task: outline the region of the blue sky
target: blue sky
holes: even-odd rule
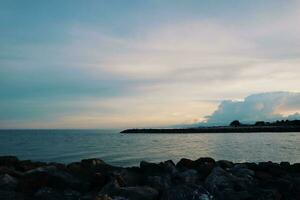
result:
[[[300,54],[299,2],[290,0],[286,1],[273,0],[259,1],[157,1],[84,1],[37,1],[30,0],[26,1],[2,0],[0,7],[0,128],[75,128],[148,127],[201,122],[214,113],[223,100],[241,100],[252,94],[280,91],[289,91],[285,100],[299,92]],[[263,116],[267,119],[280,115],[288,116],[300,110],[297,106],[287,104],[294,109],[275,109]]]

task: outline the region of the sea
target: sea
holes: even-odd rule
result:
[[[252,162],[271,161],[276,162],[287,161],[291,163],[300,163],[300,133],[232,133],[170,134],[119,134],[120,130],[0,130],[0,156],[7,155],[12,155],[16,156],[20,159],[28,159],[36,161],[69,163],[83,159],[92,158],[99,158],[110,164],[118,166],[138,166],[141,161],[158,162],[172,159],[176,163],[182,158],[196,159],[202,157],[211,157],[217,160],[228,160],[236,162]]]

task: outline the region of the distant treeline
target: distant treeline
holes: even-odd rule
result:
[[[257,121],[256,123],[252,124],[243,124],[238,121],[239,120],[235,120],[228,125],[230,126],[207,126],[191,128],[164,129],[130,129],[124,130],[120,133],[245,133],[266,132],[300,132],[300,120],[284,120],[272,122]]]

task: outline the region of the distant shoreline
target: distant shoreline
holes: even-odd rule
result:
[[[235,127],[230,126],[208,127],[189,128],[163,129],[127,129],[120,132],[120,133],[129,134],[141,134],[145,133],[145,134],[149,133],[151,134],[180,133],[184,134],[187,133],[251,133],[272,132],[300,132],[300,126],[260,126],[249,125],[245,126],[241,126]]]

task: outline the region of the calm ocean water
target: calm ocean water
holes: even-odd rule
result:
[[[128,135],[120,134],[115,130],[0,130],[0,155],[13,155],[17,156],[21,159],[29,159],[43,161],[54,161],[67,163],[81,159],[94,157],[102,159],[108,163],[121,166],[129,166],[138,165],[141,160],[144,160],[156,162],[171,159],[176,162],[182,157],[195,159],[201,157],[208,156],[217,159],[225,159],[238,162],[243,161],[273,161],[277,162],[284,161],[288,161],[292,163],[300,162],[300,133],[248,133],[240,134],[236,133],[216,134],[130,134]]]

